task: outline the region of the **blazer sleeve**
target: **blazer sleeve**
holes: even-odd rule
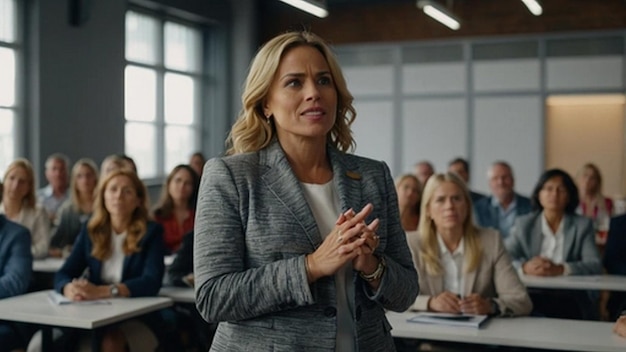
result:
[[[91,252],[91,244],[85,225],[78,236],[70,254],[61,267],[55,275],[54,284],[54,288],[58,293],[63,293],[63,287],[74,279],[81,276],[83,272],[88,266],[88,258]]]
[[[5,237],[3,240],[8,241],[5,262],[4,266],[0,270],[0,299],[18,295],[25,293],[28,288],[32,271],[32,256],[30,248],[31,244],[31,237],[29,232],[25,227],[16,227],[17,231],[13,233],[5,233],[1,235]]]
[[[215,158],[208,161],[203,172],[197,205],[194,235],[194,267],[196,302],[199,313],[209,322],[226,321],[235,321],[254,318],[266,314],[300,306],[312,304],[314,300],[307,281],[304,255],[279,260],[254,268],[248,268],[246,261],[245,231],[240,208],[240,195],[232,173],[223,160]]]
[[[176,254],[175,258],[171,265],[167,269],[166,278],[165,282],[169,285],[184,287],[189,287],[183,280],[185,276],[193,272],[193,240],[194,236],[193,231],[186,234],[179,249]]]
[[[128,288],[132,297],[156,296],[160,290],[165,269],[164,259],[165,251],[165,247],[163,237],[163,227],[159,224],[153,222],[149,222],[146,234],[141,244],[141,252],[133,254],[131,256],[144,256],[144,261],[135,261],[133,265],[143,265],[140,269],[140,275],[131,277],[124,277],[122,281]]]
[[[387,237],[383,253],[374,253],[384,256],[387,268],[383,275],[377,291],[371,294],[369,284],[363,280],[359,279],[366,295],[372,300],[379,300],[386,309],[399,312],[404,311],[412,305],[419,292],[418,276],[414,266],[404,230],[401,225],[399,214],[397,196],[392,178],[389,169],[385,163],[381,163],[384,177],[383,190],[384,194],[383,201],[387,202],[382,206],[386,208],[385,220]]]
[[[604,265],[608,274],[626,275],[626,216],[621,216],[612,219],[610,224],[609,231],[605,248],[604,259]]]
[[[32,230],[32,244],[31,246],[32,254],[35,259],[42,258],[46,257],[48,254],[48,250],[50,238],[50,221],[44,209],[37,207],[34,214],[35,218]]]
[[[595,241],[595,233],[593,227],[592,221],[589,219],[577,216],[576,219],[576,226],[580,228],[578,234],[581,239],[581,248],[580,257],[576,256],[574,260],[570,260],[570,258],[566,258],[565,261],[568,265],[570,270],[570,275],[593,275],[602,273],[602,266],[600,256]]]
[[[495,233],[492,249],[484,249],[487,250],[493,250],[495,255],[494,260],[493,281],[495,286],[497,297],[494,298],[499,307],[501,316],[508,316],[529,315],[532,309],[532,302],[513,265],[510,257],[504,246],[502,239],[499,233]]]
[[[517,270],[521,270],[521,268],[524,262],[530,259],[528,254],[524,249],[524,244],[525,230],[524,221],[518,217],[514,222],[508,237],[505,240],[504,244],[506,249],[510,256],[513,265]]]

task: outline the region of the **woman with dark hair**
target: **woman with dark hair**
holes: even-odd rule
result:
[[[175,167],[168,176],[165,184],[163,185],[160,198],[153,211],[155,220],[163,226],[164,230],[164,239],[168,252],[175,253],[180,246],[184,235],[192,230],[194,226],[195,210],[199,184],[199,175],[188,165],[182,164]]]
[[[591,220],[575,213],[579,201],[577,188],[573,180],[565,171],[558,169],[551,169],[542,174],[532,194],[531,200],[533,204],[534,212],[517,218],[509,236],[506,241],[506,246],[509,252],[523,274],[538,276],[580,275],[602,274],[602,267],[599,254],[595,245],[593,225]],[[541,309],[542,304],[533,300],[536,308]],[[575,310],[570,308],[570,312],[574,314]]]

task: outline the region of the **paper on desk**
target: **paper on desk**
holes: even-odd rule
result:
[[[408,322],[417,323],[422,323],[443,325],[456,326],[461,326],[479,328],[481,324],[487,320],[489,316],[485,315],[454,314],[448,313],[422,312],[407,320]]]
[[[48,295],[49,298],[52,303],[58,305],[66,305],[70,304],[79,305],[88,305],[111,304],[111,302],[107,300],[94,300],[74,301],[54,291],[50,291]]]

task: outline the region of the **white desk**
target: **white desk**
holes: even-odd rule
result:
[[[34,272],[51,273],[56,273],[61,267],[66,260],[63,258],[53,258],[47,257],[49,258],[39,259],[33,260],[33,268],[32,266]]]
[[[527,287],[532,288],[560,289],[579,290],[597,290],[620,291],[626,291],[626,276],[614,275],[566,276],[544,277],[522,275],[521,280]]]
[[[179,303],[195,303],[195,296],[194,289],[190,287],[179,287],[165,286],[167,287],[162,287],[159,293],[160,296],[171,298],[174,302]]]
[[[44,333],[49,334],[50,327],[66,327],[93,330],[118,322],[165,308],[173,304],[171,299],[164,297],[154,297],[122,298],[110,299],[111,304],[81,305],[74,304],[58,305],[52,303],[48,297],[50,290],[44,290],[0,300],[0,319],[8,321],[36,324],[45,327]],[[44,349],[49,344],[44,336]]]
[[[571,351],[626,352],[626,338],[619,337],[612,332],[613,323],[606,322],[571,320],[530,317],[506,318],[493,318],[486,322],[480,329],[412,323],[406,321],[416,313],[410,312],[400,313],[388,312],[387,316],[393,328],[391,332],[394,337],[475,344],[481,344]]]

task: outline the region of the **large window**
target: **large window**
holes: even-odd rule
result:
[[[17,60],[19,48],[18,44],[17,25],[18,20],[16,0],[0,0],[0,179],[8,165],[16,156],[16,121],[19,115],[17,91]]]
[[[152,178],[164,176],[177,164],[187,163],[192,152],[199,148],[200,128],[199,118],[201,109],[200,98],[202,71],[202,34],[200,30],[191,26],[130,10],[126,15],[126,55],[127,65],[125,71],[125,152],[136,161],[139,174],[142,178]]]

